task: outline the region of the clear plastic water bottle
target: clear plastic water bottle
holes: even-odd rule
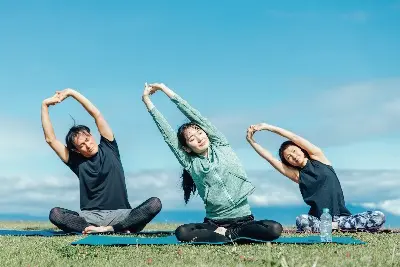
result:
[[[332,242],[332,217],[329,212],[329,210],[328,208],[324,208],[323,211],[323,213],[320,218],[320,234],[321,242]]]

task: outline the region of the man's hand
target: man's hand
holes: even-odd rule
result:
[[[61,102],[59,97],[56,93],[55,95],[51,97],[44,100],[43,100],[42,104],[48,106],[55,105]]]
[[[65,89],[61,91],[56,91],[56,94],[60,100],[60,102],[61,102],[68,97],[71,96],[74,90],[69,88]]]

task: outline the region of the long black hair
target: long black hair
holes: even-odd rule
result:
[[[307,151],[306,151],[300,147],[292,141],[289,140],[282,143],[279,149],[279,156],[283,164],[284,164],[291,167],[296,168],[298,169],[299,167],[294,166],[287,161],[283,154],[284,150],[290,146],[294,146],[298,147],[304,154],[306,158],[307,156],[308,160],[310,157]]]
[[[184,192],[184,200],[187,205],[191,195],[192,193],[194,195],[197,189],[192,177],[189,172],[185,169],[184,169],[181,176],[182,180],[182,185],[181,185]],[[177,136],[179,143],[182,147],[187,145],[186,140],[184,133],[186,129],[190,128],[201,129],[201,127],[195,123],[191,122],[187,122],[180,126],[177,132]]]

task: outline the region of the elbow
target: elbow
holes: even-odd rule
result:
[[[103,118],[101,112],[99,111],[95,112],[92,114],[92,115],[95,120],[95,121],[99,120]]]
[[[318,147],[315,147],[312,152],[313,155],[322,155],[323,153],[322,149]]]
[[[290,139],[292,142],[297,143],[300,139],[300,137],[298,135],[294,134],[293,134]]]
[[[50,144],[54,143],[55,139],[55,137],[46,137],[45,140],[47,144],[52,145]]]

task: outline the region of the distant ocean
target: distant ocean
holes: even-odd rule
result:
[[[295,226],[295,217],[300,214],[306,214],[308,210],[307,206],[286,206],[284,207],[262,207],[264,208],[257,207],[251,208],[256,219],[271,219],[277,221],[286,226]],[[204,211],[198,210],[163,210],[154,218],[153,222],[164,223],[181,223],[202,222],[205,215]],[[41,215],[37,216],[24,214],[0,214],[0,221],[48,221],[48,215]],[[386,222],[385,226],[393,228],[393,227],[400,228],[400,216],[396,216],[386,212]],[[347,205],[348,209],[353,213],[365,211],[364,208]]]

